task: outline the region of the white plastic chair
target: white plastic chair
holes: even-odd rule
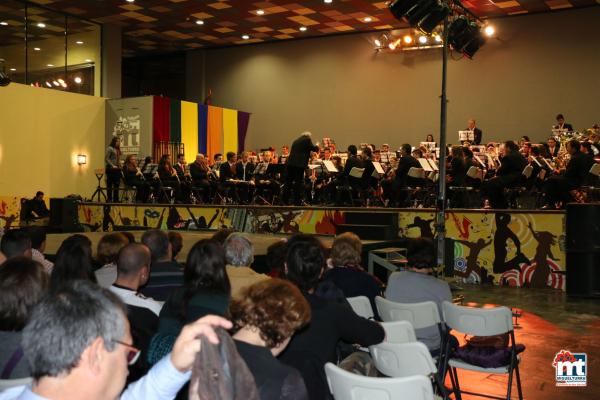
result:
[[[434,397],[431,383],[427,377],[420,375],[401,378],[386,378],[368,377],[351,373],[340,368],[331,363],[325,364],[325,370],[330,390],[335,400],[432,400]]]
[[[15,379],[0,379],[0,392],[2,392],[8,389],[17,387],[22,386],[28,385],[32,383],[32,378],[28,377],[27,378]]]
[[[438,374],[438,371],[434,360],[431,356],[427,346],[420,342],[404,343],[392,343],[385,342],[368,347],[377,370],[388,377],[405,377],[415,375],[421,375],[426,376],[434,381],[439,391],[446,397],[446,392],[443,384]]]
[[[375,301],[381,319],[386,322],[391,321],[406,321],[410,322],[414,329],[420,329],[436,325],[442,323],[436,302],[430,301],[415,303],[400,303],[388,300],[382,297],[376,296]]]
[[[374,313],[371,304],[369,300],[366,296],[357,296],[355,297],[351,297],[347,298],[347,300],[356,314],[362,317],[369,319],[374,319]]]
[[[411,324],[407,321],[393,321],[391,322],[382,322],[381,324],[385,331],[386,335],[385,342],[390,343],[408,343],[417,341],[416,336],[414,329]]]
[[[523,399],[519,371],[520,357],[516,354],[512,312],[508,307],[480,308],[464,307],[445,301],[442,306],[445,323],[449,328],[468,335],[479,336],[493,336],[508,333],[510,339],[509,346],[511,353],[511,360],[509,364],[498,368],[485,368],[468,363],[456,358],[448,358],[450,354],[449,343],[445,347],[445,364],[442,371],[449,371],[454,393],[459,400],[462,393],[481,396],[481,394],[465,391],[461,391],[458,380],[457,369],[463,369],[490,374],[508,374],[508,385],[506,397],[491,396],[485,395],[485,397],[510,400],[512,387],[513,371],[516,375],[517,387],[519,399]]]

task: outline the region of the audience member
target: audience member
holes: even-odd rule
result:
[[[45,294],[48,286],[49,278],[39,263],[26,257],[21,256],[12,258],[2,265],[0,269],[0,342],[2,346],[0,353],[0,368],[1,374],[0,379],[17,379],[29,377],[30,375],[26,360],[23,356],[23,350],[21,346],[22,331],[33,309]]]
[[[376,278],[368,273],[362,268],[361,263],[362,243],[357,235],[347,232],[336,237],[333,243],[330,256],[332,268],[326,270],[323,276],[323,280],[329,280],[344,293],[344,297],[366,296],[369,300],[378,320],[377,309],[375,303],[375,297],[381,295],[382,291],[382,283]]]
[[[435,252],[433,242],[429,239],[415,239],[409,244],[407,258],[407,271],[395,272],[390,275],[385,295],[388,300],[401,303],[417,303],[427,301],[432,301],[436,303],[441,314],[443,301],[453,301],[449,286],[445,281],[438,279],[432,275],[435,264]],[[433,354],[439,354],[441,340],[438,327],[434,326],[416,330],[417,339],[425,344]]]
[[[118,298],[108,290],[84,281],[76,281],[65,285],[53,295],[45,298],[34,310],[30,319],[23,332],[23,348],[34,382],[31,387],[14,388],[3,394],[2,399],[39,399],[113,399],[118,398],[131,400],[162,399],[171,399],[190,378],[190,370],[200,349],[200,335],[206,336],[212,344],[219,342],[212,327],[231,328],[231,322],[215,316],[206,317],[186,327],[178,338],[170,355],[162,360],[144,377],[131,385],[121,394],[128,372],[127,364],[133,364],[139,356],[139,350],[131,345],[132,340],[123,305]]]
[[[0,250],[4,255],[8,259],[19,256],[24,256],[30,258],[32,257],[32,246],[30,236],[22,229],[8,229],[2,236],[0,240]]]
[[[224,228],[226,227],[219,229],[216,233],[215,232],[211,238],[213,240],[214,240],[220,244],[223,245],[228,236],[235,232],[235,230],[231,228]]]
[[[103,236],[98,243],[96,258],[101,268],[95,271],[96,278],[99,285],[106,288],[110,287],[115,281],[117,277],[117,266],[116,264],[119,252],[122,248],[126,246],[129,242],[126,236],[121,233],[117,232],[115,233],[110,233]]]
[[[228,236],[223,245],[227,264],[226,270],[231,284],[231,294],[233,298],[238,297],[242,289],[262,280],[269,279],[268,275],[260,274],[251,269],[254,258],[254,247],[250,240],[241,233],[233,233]]]
[[[43,266],[45,271],[49,274],[51,273],[54,265],[53,263],[45,258],[44,253],[46,245],[46,230],[44,227],[32,226],[26,229],[31,241],[32,253],[32,259],[38,262]]]
[[[295,331],[310,322],[311,309],[309,304],[297,287],[286,281],[278,279],[271,279],[256,283],[244,289],[240,300],[235,300],[231,306],[232,321],[236,332],[233,336],[238,351],[248,366],[253,375],[262,400],[279,399],[308,399],[308,395],[303,379],[297,370],[286,365],[276,359],[288,344]]]
[[[336,345],[340,339],[352,343],[368,346],[379,343],[384,340],[385,334],[383,328],[377,323],[358,316],[349,307],[335,303],[314,295],[314,291],[325,266],[325,257],[322,245],[314,236],[311,240],[303,240],[290,244],[286,259],[286,277],[300,289],[311,306],[311,321],[307,328],[295,334],[287,348],[281,355],[281,361],[297,369],[302,375],[308,390],[310,399],[324,399],[329,397],[329,392],[323,366],[328,362],[336,362]]]
[[[91,243],[90,239],[84,235],[80,234],[74,234],[65,239],[57,251],[55,263],[50,279],[50,286],[51,290],[57,290],[63,285],[74,280],[88,280],[95,283],[96,279],[93,271]]]
[[[183,238],[181,234],[179,232],[169,231],[168,234],[169,241],[171,245],[172,251],[172,259],[173,261],[177,261],[176,259],[183,247]]]
[[[167,233],[157,229],[145,231],[142,237],[142,243],[150,249],[152,261],[150,277],[146,285],[142,289],[142,293],[147,296],[162,301],[166,300],[170,292],[176,288],[180,288],[183,283],[183,270],[180,264],[172,260],[172,250]]]
[[[269,276],[276,278],[284,276],[284,268],[286,256],[287,248],[287,240],[283,239],[270,245],[267,249],[266,260],[266,264]]]

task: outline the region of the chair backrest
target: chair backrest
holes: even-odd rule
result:
[[[531,176],[533,171],[533,167],[529,164],[525,166],[522,172],[522,175],[527,179],[529,179]]]
[[[431,301],[416,303],[399,303],[388,300],[378,296],[375,300],[379,315],[383,321],[407,321],[411,323],[414,329],[419,329],[433,326],[441,322],[440,314],[436,303]]]
[[[417,341],[415,332],[413,327],[410,322],[406,321],[393,321],[391,322],[382,322],[381,324],[384,329],[386,335],[385,342],[390,343],[408,343]]]
[[[411,167],[408,172],[408,176],[412,178],[420,179],[424,179],[425,177],[425,172],[423,168],[421,168]]]
[[[600,163],[594,163],[594,164],[591,168],[589,172],[594,175],[598,177],[600,177]]]
[[[420,342],[406,343],[388,343],[385,342],[368,347],[377,370],[388,377],[406,377],[416,375],[430,376],[437,373],[437,369],[429,351],[426,345]]]
[[[431,400],[434,398],[432,385],[430,379],[422,375],[400,378],[386,378],[370,377],[354,374],[346,371],[330,363],[325,364],[325,370],[330,390],[335,400]]]
[[[444,320],[447,326],[464,334],[480,336],[491,336],[513,331],[512,314],[510,309],[506,307],[482,308],[477,308],[461,306],[445,301],[442,305]]]
[[[28,377],[29,378],[13,379],[0,379],[0,392],[15,387],[28,385],[32,383],[32,378]]]
[[[361,317],[369,319],[374,317],[374,313],[371,304],[369,300],[366,296],[358,296],[354,297],[350,297],[346,299],[351,306],[355,313]]]

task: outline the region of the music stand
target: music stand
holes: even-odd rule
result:
[[[379,162],[373,162],[374,168],[375,168],[372,175],[373,177],[378,179],[385,174],[385,172],[383,168]]]
[[[266,172],[269,164],[264,162],[262,162],[258,164],[257,165],[253,172],[253,175],[264,175]]]
[[[433,169],[429,163],[427,159],[423,158],[419,158],[418,161],[421,166],[425,172],[433,172]]]
[[[268,166],[266,172],[269,174],[273,174],[274,177],[277,174],[283,174],[285,171],[285,164],[268,164]]]
[[[474,139],[474,131],[470,130],[459,130],[458,133],[459,140],[461,143],[467,141],[472,142]]]
[[[104,176],[105,170],[103,169],[96,169],[94,172],[98,182],[97,188],[91,197],[91,201],[93,202],[95,197],[99,197],[97,202],[101,202],[101,197],[105,197],[104,198],[105,203],[107,200],[106,189],[102,187],[101,182],[101,181]]]
[[[363,168],[354,167],[350,170],[349,175],[349,176],[354,178],[361,179],[363,175],[365,169]]]

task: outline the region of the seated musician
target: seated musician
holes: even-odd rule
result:
[[[237,157],[236,153],[229,151],[226,155],[226,162],[221,163],[219,170],[219,180],[221,189],[225,190],[226,194],[236,202],[239,202],[239,197],[237,191],[236,167]]]
[[[332,155],[331,149],[328,147],[326,147],[323,151],[323,155],[322,160],[326,160],[331,161]]]
[[[281,186],[277,176],[268,171],[268,167],[272,160],[272,154],[268,151],[264,151],[260,156],[261,161],[253,170],[253,176],[255,187],[255,194],[270,202],[272,202],[273,197],[279,194]]]
[[[425,142],[430,143],[435,143],[435,142],[434,138],[432,134],[428,134],[426,137],[426,138]]]
[[[363,164],[364,170],[361,181],[361,188],[364,190],[377,187],[377,178],[373,177],[373,174],[375,170],[375,167],[373,163],[374,159],[373,154],[371,147],[367,147],[362,151]]]
[[[285,145],[283,145],[281,150],[281,154],[279,158],[279,164],[285,164],[289,156],[289,146]]]
[[[137,160],[136,155],[130,154],[126,156],[123,168],[123,175],[125,183],[128,186],[137,188],[136,197],[136,202],[144,202],[148,200],[150,186],[146,181],[144,176],[141,170],[137,165]]]
[[[357,152],[357,147],[354,145],[350,145],[347,149],[348,153],[348,157],[343,171],[343,177],[347,178],[350,186],[358,186],[360,180],[356,178],[350,176],[350,171],[351,173],[352,168],[363,168],[364,164],[362,159],[358,157]]]
[[[408,194],[403,190],[415,181],[408,176],[410,168],[421,168],[420,163],[411,154],[411,150],[412,148],[410,144],[402,144],[400,151],[400,157],[393,182],[392,183],[392,195],[391,199],[393,204],[397,206],[405,206],[405,202]]]
[[[542,153],[543,147],[540,145],[533,145],[528,157],[529,165],[531,165],[533,169],[531,178],[528,181],[526,186],[529,188],[535,186],[540,190],[542,185],[543,180],[540,174],[543,169],[545,171],[543,175],[547,177],[552,173],[552,169],[548,167],[543,158]]]
[[[507,141],[504,145],[504,155],[501,159],[501,164],[496,172],[496,176],[484,182],[481,189],[485,197],[487,197],[492,208],[507,208],[508,204],[503,192],[504,189],[513,187],[518,184],[521,180],[523,170],[528,163],[520,153],[517,144],[513,141]]]
[[[26,214],[25,219],[32,220],[44,219],[49,217],[50,212],[48,209],[44,200],[44,193],[41,191],[37,191],[35,197],[27,201],[27,210]]]
[[[153,163],[153,159],[152,156],[146,156],[144,159],[144,160],[140,165],[139,167],[143,173],[148,165]]]
[[[560,149],[560,145],[554,137],[551,137],[547,139],[546,150],[552,160],[554,158],[558,155]]]
[[[464,186],[467,170],[464,154],[465,147],[455,145],[451,147],[450,155],[447,160],[447,179],[450,186]]]
[[[543,208],[564,208],[568,202],[573,201],[573,197],[571,191],[579,188],[584,182],[594,162],[593,158],[579,150],[581,146],[578,140],[573,139],[567,142],[566,148],[570,158],[564,171],[559,171],[559,174],[554,175],[547,179],[544,186],[545,204]]]
[[[565,122],[565,118],[564,118],[563,114],[558,114],[556,117],[557,124],[552,127],[555,129],[564,130],[568,132],[572,132],[573,128],[571,124]]]
[[[175,198],[178,202],[182,202],[182,196],[181,192],[179,179],[176,171],[173,167],[171,163],[171,156],[168,154],[164,154],[160,159],[157,172],[161,183],[163,187],[169,187],[173,188],[173,193]]]
[[[236,179],[240,181],[238,191],[240,196],[240,200],[245,204],[249,204],[252,198],[252,192],[253,186],[252,175],[255,167],[253,163],[249,159],[249,153],[244,150],[241,154],[241,159],[237,162],[236,167]]]
[[[206,158],[201,154],[197,154],[195,161],[190,166],[190,173],[192,180],[192,186],[195,188],[200,188],[202,193],[202,200],[205,204],[209,202],[210,194],[210,185],[208,176],[209,172],[209,169]]]
[[[182,195],[184,199],[189,199],[191,192],[191,176],[186,171],[186,167],[187,163],[186,162],[184,153],[179,153],[177,159],[177,163],[173,166],[176,172],[179,179]]]

